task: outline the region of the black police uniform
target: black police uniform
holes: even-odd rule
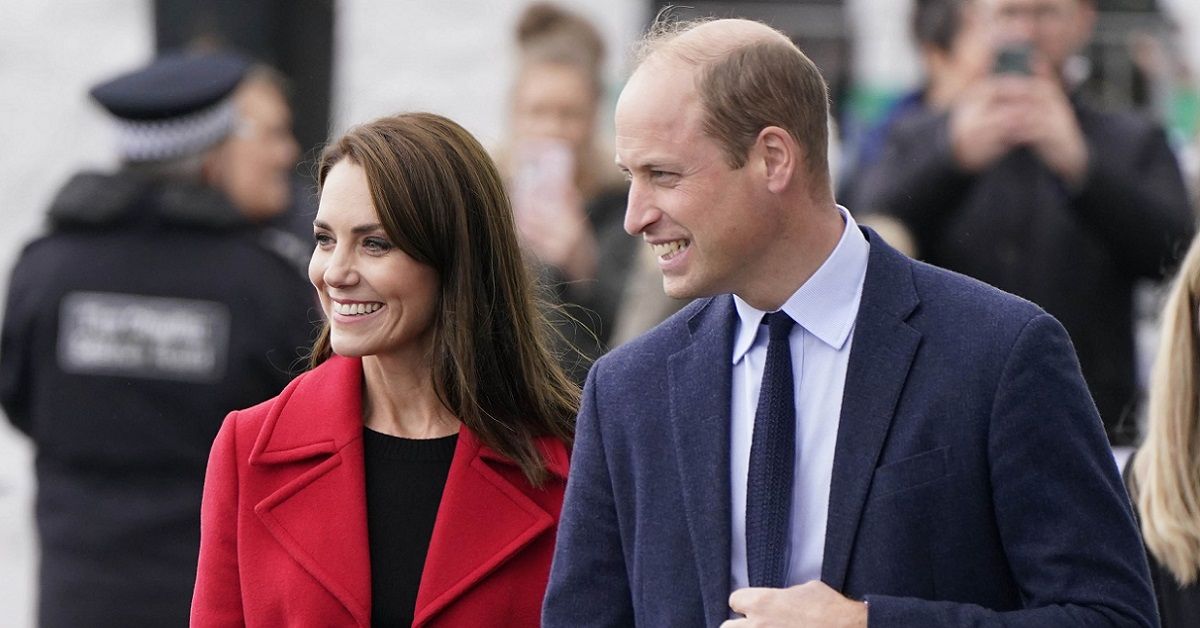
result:
[[[151,179],[124,170],[116,175],[81,174],[64,187],[50,209],[50,233],[26,246],[12,274],[0,345],[0,402],[12,423],[32,438],[36,448],[36,517],[41,546],[38,613],[40,626],[187,626],[198,554],[200,501],[208,450],[226,413],[275,396],[296,372],[318,316],[312,290],[295,261],[284,256],[286,236],[248,224],[224,196],[210,188]]]

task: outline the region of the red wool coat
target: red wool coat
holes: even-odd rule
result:
[[[371,588],[366,512],[361,410],[361,362],[336,356],[318,368],[297,378],[276,398],[249,409],[229,414],[213,446],[204,487],[199,565],[191,616],[191,626],[370,626]],[[538,626],[569,462],[564,444],[547,438],[539,442],[552,476],[541,490],[531,487],[515,464],[483,445],[468,428],[462,427],[437,515],[416,602],[414,627],[484,626],[519,627]]]

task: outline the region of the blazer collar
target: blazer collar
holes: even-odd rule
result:
[[[250,461],[254,465],[292,462],[331,454],[351,442],[361,438],[363,429],[361,408],[362,368],[360,359],[343,357],[335,355],[319,366],[294,380],[273,404],[251,452]]]
[[[871,246],[867,271],[848,364],[835,451],[821,580],[839,591],[844,583],[869,486],[921,337],[920,333],[906,322],[919,303],[912,271],[914,262],[888,246],[873,230],[863,228]]]
[[[255,505],[254,510],[267,530],[293,559],[345,607],[360,627],[369,627],[371,602],[370,560],[367,531],[361,411],[361,361],[336,356],[298,378],[274,401],[251,451],[250,466],[261,468],[278,488]]]
[[[732,365],[730,359],[737,318],[731,295],[722,295],[706,300],[688,320],[689,340],[685,348],[667,358],[670,396],[670,419],[685,513],[699,576],[707,625],[716,625],[728,618],[728,607],[731,521],[729,464],[729,432]]]
[[[538,539],[553,533],[558,513],[547,510],[545,499],[540,502],[530,495],[536,490],[523,479],[519,466],[482,444],[470,430],[464,427],[461,432],[439,508],[416,601],[414,627],[426,626],[442,611],[467,594],[471,588]],[[556,493],[560,504],[567,471],[567,451],[561,442],[547,438],[539,440],[538,447],[547,458],[550,476],[541,490]]]
[[[369,625],[371,603],[370,562],[366,524],[365,479],[362,444],[361,393],[362,373],[360,360],[334,356],[290,385],[272,407],[251,452],[251,464],[259,466],[293,465],[294,477],[254,507],[257,514],[285,550],[347,608],[361,626]],[[529,495],[534,492],[514,462],[483,444],[471,430],[462,427],[438,511],[417,598],[414,626],[423,626],[530,543],[553,530],[557,517]],[[552,438],[540,438],[536,444],[544,458],[550,475],[543,490],[562,492],[569,465],[566,445]]]

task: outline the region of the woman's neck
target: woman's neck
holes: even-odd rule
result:
[[[363,376],[363,418],[365,426],[375,431],[394,436],[417,439],[438,438],[458,433],[460,422],[437,395],[428,362],[421,362],[389,360],[381,356],[367,356],[362,359]]]

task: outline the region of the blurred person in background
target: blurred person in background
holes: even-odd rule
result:
[[[1113,446],[1131,446],[1137,438],[1133,289],[1138,278],[1160,279],[1175,263],[1194,230],[1186,189],[1161,127],[1132,113],[1103,111],[1084,102],[1074,91],[1079,78],[1067,75],[1068,61],[1090,40],[1097,12],[1092,0],[978,0],[994,52],[993,72],[969,84],[946,111],[917,116],[896,127],[876,170],[862,183],[857,202],[900,219],[911,232],[925,261],[967,274],[1034,301],[1060,320],[1070,333],[1088,384]]]
[[[608,152],[600,150],[597,143],[599,106],[604,96],[602,69],[606,46],[596,28],[584,18],[548,2],[532,3],[520,17],[515,34],[519,48],[518,67],[511,93],[509,139],[498,156],[512,200],[514,215],[522,245],[535,261],[542,278],[563,307],[551,314],[564,340],[579,351],[561,345],[558,350],[569,372],[577,382],[582,382],[590,363],[604,351],[610,339],[629,268],[638,244],[622,230],[626,188]]]
[[[1147,430],[1145,439],[1126,467],[1126,481],[1137,510],[1158,600],[1163,628],[1193,627],[1200,625],[1200,448],[1200,314],[1200,238],[1192,243],[1173,284],[1163,311],[1160,342],[1149,390]]]
[[[853,202],[854,185],[864,172],[876,165],[881,157],[888,137],[898,123],[911,116],[930,111],[945,111],[966,88],[989,72],[993,56],[984,28],[977,0],[914,0],[910,30],[918,49],[924,75],[923,85],[898,99],[889,109],[881,121],[869,130],[857,147],[856,161],[844,179],[839,194],[845,205],[856,208],[856,215],[870,211]]]
[[[313,302],[300,269],[276,249],[281,239],[258,226],[289,203],[287,178],[297,156],[288,111],[275,75],[229,53],[166,55],[137,70],[96,86],[90,94],[115,118],[122,167],[115,173],[84,172],[69,180],[48,209],[49,233],[27,245],[12,273],[0,347],[0,402],[12,423],[31,438],[36,450],[36,517],[41,551],[38,612],[39,626],[179,626],[186,625],[198,550],[202,481],[208,450],[226,412],[275,395],[289,380],[289,370],[311,338]]]
[[[499,174],[483,148],[462,127],[440,116],[419,113],[383,118],[354,129],[325,148],[318,171],[320,194],[309,274],[328,320],[312,351],[312,370],[297,378],[279,397],[228,417],[214,445],[205,482],[200,560],[192,613],[193,627],[248,625],[279,626],[537,626],[563,496],[578,389],[567,377],[548,348],[549,328],[535,304],[530,273],[522,259],[511,212]]]

